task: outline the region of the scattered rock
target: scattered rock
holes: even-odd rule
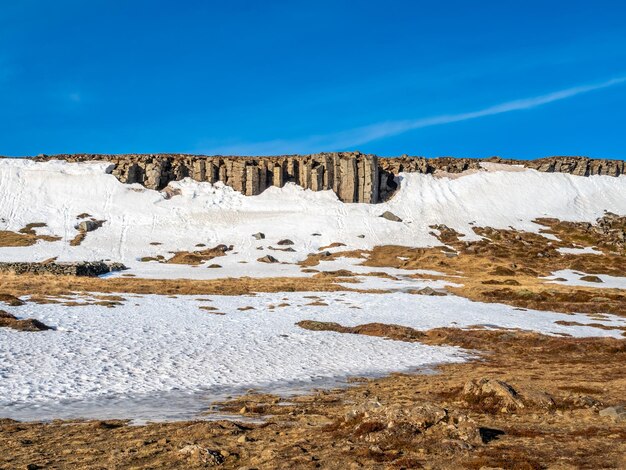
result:
[[[218,264],[212,264],[207,267],[209,268],[222,268],[222,266]]]
[[[398,222],[402,222],[402,219],[391,212],[389,211],[385,211],[384,213],[380,215],[380,217],[391,221]]]
[[[270,255],[267,255],[256,260],[259,262],[268,263],[277,263],[279,262],[277,259]]]
[[[85,276],[94,277],[111,272],[129,269],[121,263],[112,263],[101,261],[94,261],[92,262],[77,262],[61,263],[51,262],[45,264],[33,262],[0,262],[0,272],[8,272],[19,275],[24,274],[43,274],[62,275]]]
[[[175,196],[183,194],[182,193],[180,189],[181,188],[174,188],[168,185],[168,186],[164,188],[161,192],[162,196],[167,200],[170,199]]]
[[[514,279],[507,279],[503,280],[489,279],[491,280],[482,281],[481,283],[485,285],[503,285],[516,286],[520,286],[521,284],[517,281]]]
[[[580,278],[581,282],[582,281],[597,283],[602,283],[603,281],[598,276],[594,275],[585,275]]]
[[[12,307],[24,305],[24,302],[18,298],[12,295],[8,294],[0,294],[0,302],[2,302]]]
[[[526,405],[538,408],[551,410],[555,408],[556,404],[552,396],[547,393],[541,391],[531,390],[529,391],[524,391],[520,392],[521,397],[523,401]]]
[[[356,237],[360,238],[365,238],[365,235],[361,234]]]
[[[515,389],[505,382],[494,379],[483,378],[478,380],[474,379],[466,383],[462,392],[463,399],[469,404],[486,412],[506,412],[513,411],[524,408],[524,404],[521,398]]]
[[[256,233],[251,236],[253,237],[257,240],[260,240],[265,239],[265,234],[260,232]]]
[[[599,415],[603,417],[607,417],[611,418],[616,421],[621,422],[626,422],[626,407],[621,405],[613,406],[605,408],[599,411]]]
[[[180,453],[186,455],[192,460],[210,466],[217,466],[224,463],[225,459],[221,452],[202,447],[197,444],[191,444],[185,446],[179,450]]]
[[[280,240],[277,244],[281,246],[294,245],[294,243],[292,240],[286,239],[282,239],[284,240]]]
[[[420,295],[435,296],[446,296],[447,294],[443,292],[438,291],[428,286],[423,288],[416,291],[415,292],[415,293]]]
[[[80,222],[75,226],[75,229],[80,231],[83,232],[89,232],[93,231],[97,229],[102,225],[104,221],[89,220],[85,220]]]

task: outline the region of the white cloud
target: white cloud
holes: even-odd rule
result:
[[[323,135],[315,135],[299,139],[281,139],[252,143],[245,143],[216,147],[204,153],[212,154],[255,155],[271,155],[293,153],[306,153],[322,151],[331,151],[352,148],[376,140],[401,134],[416,129],[464,121],[521,110],[526,110],[593,91],[611,87],[626,82],[626,77],[619,77],[596,84],[577,86],[543,95],[506,102],[475,111],[456,114],[449,114],[411,120],[393,121],[383,122],[339,132]]]

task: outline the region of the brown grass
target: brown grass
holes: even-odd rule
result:
[[[173,256],[168,260],[166,262],[170,264],[175,264],[198,265],[203,263],[203,262],[211,260],[217,257],[224,256],[229,249],[226,245],[219,245],[209,249],[197,251],[185,251],[175,252]]]
[[[0,294],[9,294],[15,296],[27,295],[40,296],[52,296],[94,292],[109,293],[157,294],[168,295],[240,295],[261,292],[341,291],[348,290],[334,282],[338,279],[333,277],[309,278],[233,278],[210,280],[196,280],[172,279],[110,278],[105,279],[97,278],[44,275],[19,275],[0,273]]]
[[[50,242],[61,240],[61,237],[57,237],[45,235],[38,235],[34,229],[47,226],[45,223],[30,223],[17,232],[7,231],[0,231],[0,247],[19,247],[32,246],[39,240]]]

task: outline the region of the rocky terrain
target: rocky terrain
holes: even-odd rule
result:
[[[541,173],[490,161],[387,159],[340,155],[339,159],[376,163],[379,174],[395,175],[392,199],[375,204],[343,204],[332,192],[304,191],[286,182],[249,198],[221,184],[189,181],[188,156],[157,156],[169,170],[151,181],[162,191],[122,184],[131,166],[150,159],[137,156],[97,157],[106,163],[0,162],[0,406],[0,468],[56,469],[69,468],[228,468],[244,470],[272,468],[593,469],[626,467],[626,369],[626,185],[622,162],[558,158],[523,163]],[[289,160],[244,160],[246,169],[272,163],[288,173]],[[318,156],[301,158],[304,168]]]

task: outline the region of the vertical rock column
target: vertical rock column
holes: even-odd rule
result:
[[[255,166],[250,165],[250,166],[245,167],[246,172],[245,185],[245,195],[249,196],[256,195],[260,193],[259,186],[259,167]]]
[[[202,158],[198,158],[193,160],[192,169],[192,178],[197,181],[202,182],[206,181],[206,161]]]
[[[298,180],[298,184],[305,189],[309,189],[311,186],[311,161],[309,160],[303,161],[305,160],[299,160],[298,176],[299,174]]]
[[[266,189],[268,185],[268,178],[267,163],[268,163],[266,158],[261,158],[258,163],[259,180],[258,187],[258,194],[262,193]]]
[[[322,189],[326,190],[333,189],[334,177],[334,166],[332,158],[326,155],[323,155],[321,163],[324,169],[323,174],[323,178]]]
[[[284,183],[284,167],[283,169],[284,162],[277,162],[274,166],[272,172],[272,182],[273,186],[283,187]]]
[[[232,172],[229,173],[229,179],[228,184],[234,189],[239,192],[245,194],[246,182],[246,164],[245,160],[237,159],[232,164]]]
[[[378,160],[376,156],[368,155],[364,157],[363,174],[364,185],[363,192],[364,198],[359,202],[371,203],[375,203],[379,202],[379,183]]]
[[[360,155],[356,159],[356,165],[357,169],[356,178],[356,183],[357,187],[356,194],[356,202],[364,202],[365,198],[364,190],[365,184],[365,180],[364,176],[365,172],[365,161],[364,156]]]
[[[227,184],[228,178],[228,169],[224,161],[220,159],[219,164],[218,173],[218,177],[217,181],[221,181],[222,183]]]
[[[341,182],[342,175],[341,172],[341,159],[340,155],[336,153],[332,155],[332,163],[331,161],[332,169],[332,173],[333,177],[332,184],[330,187],[335,193],[339,197]]]
[[[324,189],[324,175],[325,171],[323,166],[319,165],[311,169],[311,175],[310,173],[311,180],[311,184],[310,189],[314,191],[320,191]]]
[[[357,173],[356,158],[351,155],[344,158],[340,158],[340,182],[338,196],[341,201],[350,203],[355,202],[357,193]]]
[[[146,165],[144,179],[144,186],[150,189],[159,189],[164,186],[163,182],[165,179],[164,171],[165,161],[163,158],[156,158],[150,162]]]
[[[206,180],[210,183],[214,183],[218,180],[218,176],[217,172],[218,168],[213,161],[208,161],[205,165],[205,176]]]

